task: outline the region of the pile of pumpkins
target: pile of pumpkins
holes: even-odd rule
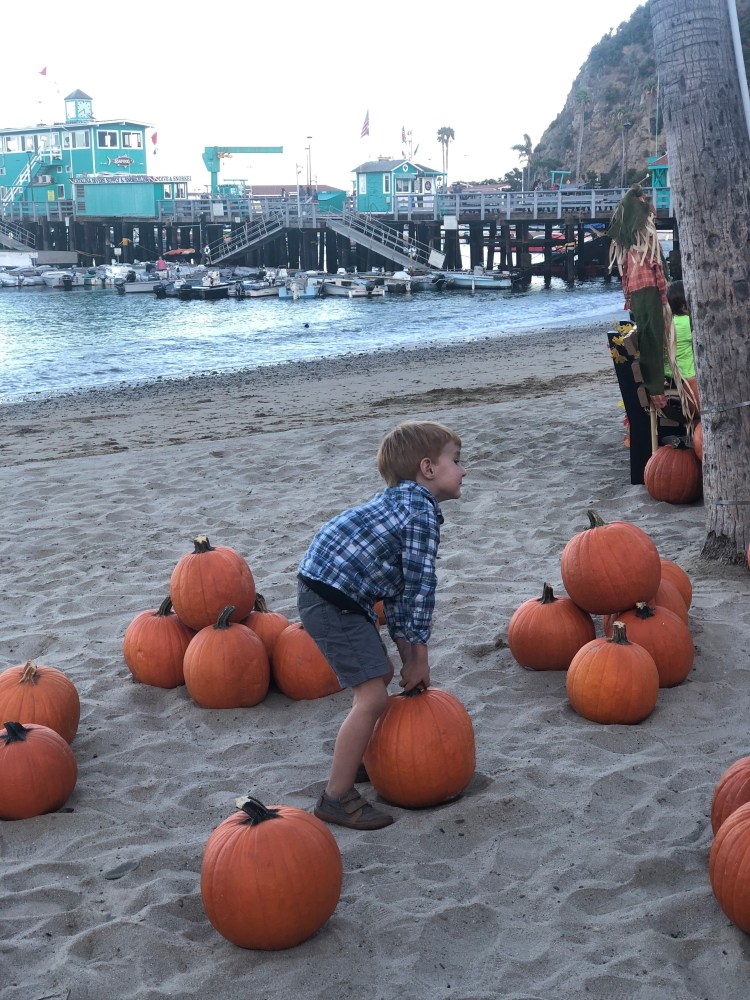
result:
[[[525,601],[513,614],[508,625],[508,646],[517,663],[529,669],[566,671],[566,694],[573,709],[585,718],[603,724],[636,724],[651,715],[660,689],[680,685],[693,667],[694,645],[688,624],[688,609],[692,600],[692,585],[686,571],[673,562],[661,557],[651,537],[636,525],[622,521],[604,522],[596,512],[588,511],[589,527],[570,538],[563,551],[560,564],[561,577],[567,596],[555,596],[549,584],[544,584],[542,597]],[[601,616],[602,637],[597,638],[594,616]]]
[[[206,534],[193,538],[194,550],[179,559],[171,574],[169,593],[158,609],[140,612],[128,625],[122,642],[125,662],[136,681],[165,689],[185,685],[191,698],[203,708],[222,709],[257,706],[267,695],[271,680],[288,697],[294,700],[318,699],[341,690],[337,677],[303,626],[268,608],[262,596],[257,594],[253,572],[242,554],[227,546],[212,546]]]
[[[80,718],[80,698],[74,683],[60,670],[30,660],[24,664],[9,667],[0,674],[0,721],[0,730],[0,820],[26,819],[60,809],[71,795],[77,782],[77,761],[70,746],[77,732]]]
[[[735,761],[724,773],[715,786],[711,804],[711,822],[714,838],[709,857],[709,876],[713,892],[722,909],[730,920],[744,932],[750,934],[750,824],[750,756],[745,756]]]
[[[644,485],[651,498],[673,504],[690,504],[701,498],[703,493],[702,463],[703,457],[703,431],[700,419],[700,405],[696,377],[685,380],[689,397],[687,416],[693,425],[690,445],[680,437],[667,438],[648,460],[644,469]]]

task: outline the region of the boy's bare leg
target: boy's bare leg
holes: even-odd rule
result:
[[[353,787],[356,773],[376,723],[386,707],[388,698],[387,684],[390,680],[390,675],[369,680],[353,688],[353,704],[350,712],[342,724],[335,742],[331,771],[325,793],[329,798],[338,799]]]

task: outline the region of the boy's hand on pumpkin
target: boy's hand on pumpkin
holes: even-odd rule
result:
[[[418,660],[412,659],[401,668],[401,678],[399,684],[403,689],[405,693],[419,687],[425,689],[430,686],[430,676],[429,667],[426,660],[421,664]]]

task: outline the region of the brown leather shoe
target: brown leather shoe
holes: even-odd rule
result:
[[[356,789],[352,788],[338,799],[331,799],[326,794],[322,793],[313,811],[315,816],[328,823],[359,830],[375,830],[391,825],[394,821],[394,817],[377,809],[366,800],[360,796]]]

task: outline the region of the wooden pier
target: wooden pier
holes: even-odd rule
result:
[[[74,201],[5,205],[0,218],[0,245],[4,227],[12,229],[16,242],[23,233],[43,263],[45,253],[74,252],[82,264],[118,259],[125,262],[154,260],[167,251],[192,248],[196,263],[207,246],[213,263],[277,266],[334,272],[340,267],[362,271],[410,266],[418,270],[464,268],[464,247],[468,245],[469,266],[516,269],[526,276],[561,277],[569,281],[588,276],[607,276],[608,241],[604,231],[626,189],[589,189],[563,188],[556,191],[473,193],[398,196],[392,215],[362,215],[348,202],[342,213],[321,211],[316,203],[293,198],[224,198],[208,195],[158,202],[158,215],[148,218],[82,216]],[[657,226],[678,245],[676,225],[670,203],[657,211]],[[657,203],[664,203],[663,190]]]

